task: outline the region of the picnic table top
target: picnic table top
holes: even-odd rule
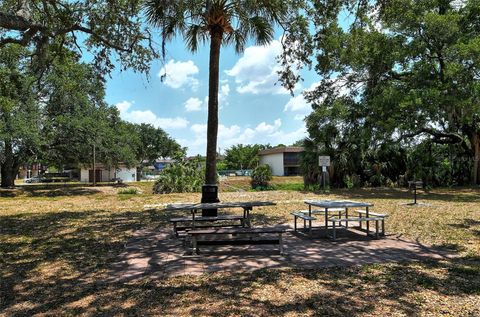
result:
[[[362,207],[368,207],[373,206],[373,204],[364,202],[351,201],[345,200],[305,200],[304,202],[309,205],[326,208],[341,208]]]
[[[423,181],[408,181],[408,183],[410,186],[413,185],[421,186],[423,185]]]
[[[229,202],[207,203],[188,203],[168,204],[161,210],[164,211],[193,210],[208,209],[231,208],[241,207],[242,208],[247,208],[263,206],[272,206],[277,204],[267,201],[245,201],[243,202]]]

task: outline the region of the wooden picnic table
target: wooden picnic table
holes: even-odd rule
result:
[[[365,208],[366,214],[366,218],[369,218],[369,207],[373,207],[373,204],[364,202],[351,201],[345,200],[305,200],[304,202],[308,205],[309,215],[310,219],[312,216],[312,206],[317,207],[324,208],[325,220],[325,233],[328,237],[328,209],[340,208],[344,208],[348,219],[348,208]],[[309,220],[309,227],[310,233],[312,228],[312,220]],[[369,225],[368,220],[366,224],[367,226],[367,232],[369,232]],[[347,227],[349,222],[346,222]]]
[[[196,214],[199,210],[208,209],[215,209],[238,208],[243,208],[243,217],[248,227],[251,227],[250,216],[250,211],[252,211],[254,207],[272,206],[277,204],[267,201],[244,201],[242,202],[229,202],[207,203],[188,203],[168,204],[161,210],[166,212],[185,211],[190,211],[192,216],[192,227],[195,228],[195,220]]]

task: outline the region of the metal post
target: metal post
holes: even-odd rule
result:
[[[311,234],[312,227],[312,223],[311,216],[312,216],[311,211],[311,206],[309,203],[309,230]]]
[[[415,181],[414,184],[414,204],[417,204],[417,185]]]
[[[325,193],[325,179],[326,173],[327,172],[323,171],[322,182],[323,180],[323,190]],[[323,167],[322,168],[323,170]]]
[[[326,207],[324,208],[325,214],[325,235],[328,236],[328,208]]]
[[[367,219],[366,224],[367,235],[369,235],[370,231],[369,226],[369,222]],[[369,218],[369,206],[366,206],[366,218]]]

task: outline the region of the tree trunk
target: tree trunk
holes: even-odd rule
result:
[[[210,58],[209,65],[209,92],[208,111],[207,134],[206,166],[205,179],[205,184],[202,189],[202,203],[207,203],[218,202],[218,188],[216,184],[217,180],[216,174],[217,143],[218,125],[218,101],[219,79],[219,67],[220,51],[223,35],[223,31],[220,26],[212,28],[211,33]],[[217,216],[217,209],[204,209],[202,212],[202,216]]]
[[[15,177],[18,171],[18,164],[16,164],[12,151],[12,144],[9,142],[5,142],[4,155],[5,159],[1,166],[0,172],[1,174],[1,181],[0,188],[9,188],[14,187],[14,183]]]
[[[206,168],[205,181],[207,185],[212,185],[216,184],[216,168],[218,121],[218,101],[219,79],[219,67],[220,51],[222,39],[222,30],[212,30],[210,50],[209,73],[209,90],[208,111],[207,134]]]
[[[471,138],[471,143],[472,151],[474,156],[472,157],[474,158],[472,172],[472,184],[476,185],[479,184],[480,180],[480,135],[478,132],[474,132]]]

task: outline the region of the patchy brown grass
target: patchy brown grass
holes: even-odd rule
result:
[[[389,213],[386,230],[426,243],[447,246],[459,250],[461,257],[457,260],[425,263],[404,263],[303,271],[293,270],[263,270],[247,275],[218,273],[195,277],[188,276],[163,280],[144,279],[130,284],[103,283],[109,275],[110,265],[137,229],[167,225],[167,217],[163,213],[144,210],[144,206],[169,202],[190,202],[199,200],[200,194],[152,195],[150,189],[153,183],[137,183],[130,186],[138,188],[138,194],[132,195],[117,194],[121,187],[103,186],[98,187],[66,186],[32,186],[10,193],[8,197],[0,197],[0,315],[9,316],[97,315],[230,316],[336,316],[414,316],[479,316],[480,308],[480,189],[476,188],[435,190],[419,194],[419,200],[431,206],[410,207],[401,204],[411,201],[411,194],[404,190],[386,189],[341,190],[326,194],[291,191],[244,192],[221,192],[221,200],[269,200],[277,202],[276,206],[256,209],[253,213],[255,225],[270,224],[291,221],[289,211],[305,208],[303,199],[352,199],[372,202],[376,211]]]

